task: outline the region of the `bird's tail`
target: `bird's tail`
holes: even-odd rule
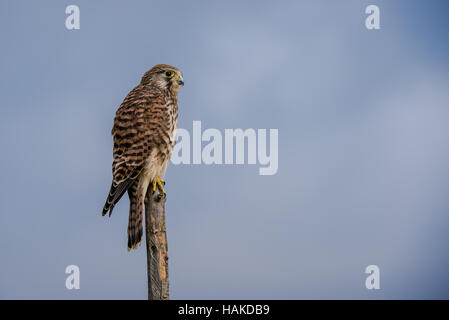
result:
[[[130,200],[130,207],[128,227],[128,251],[132,249],[136,249],[140,244],[142,239],[143,231],[143,218],[144,198],[143,198],[137,194],[137,184],[133,184],[129,189],[128,192]]]
[[[102,211],[102,215],[104,216],[109,210],[109,216],[111,215],[114,207],[116,203],[120,200],[123,195],[133,183],[135,181],[132,179],[128,179],[116,185],[112,182],[111,187],[108,196]]]

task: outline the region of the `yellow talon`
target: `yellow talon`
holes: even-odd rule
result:
[[[159,178],[155,178],[153,182],[153,191],[156,191],[156,186],[160,188],[158,189],[163,193],[161,194],[165,194],[166,193],[164,189],[163,184],[165,184],[165,181]]]

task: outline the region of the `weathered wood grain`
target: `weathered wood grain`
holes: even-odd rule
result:
[[[167,240],[165,218],[165,207],[166,197],[161,194],[159,190],[153,191],[152,188],[148,188],[145,201],[145,225],[146,237],[147,259],[148,289],[148,300],[169,300],[169,289],[167,245]]]

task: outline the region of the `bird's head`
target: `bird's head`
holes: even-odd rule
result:
[[[182,72],[177,68],[169,65],[163,64],[159,64],[154,66],[148,71],[143,75],[141,83],[144,85],[153,85],[158,87],[163,90],[168,90],[176,94],[177,94],[179,89],[184,85],[184,81],[182,76]]]

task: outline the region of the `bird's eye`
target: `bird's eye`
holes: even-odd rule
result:
[[[166,77],[169,78],[173,77],[174,75],[175,74],[171,71],[166,71],[165,74]]]

